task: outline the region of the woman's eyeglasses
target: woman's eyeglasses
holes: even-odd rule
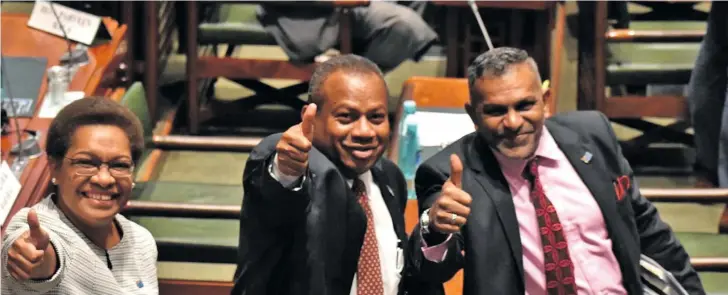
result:
[[[119,160],[119,161],[104,162],[97,159],[77,159],[67,158],[70,162],[76,174],[82,176],[95,176],[100,170],[102,166],[106,166],[109,172],[113,177],[120,178],[128,177],[132,175],[135,166],[132,163]]]

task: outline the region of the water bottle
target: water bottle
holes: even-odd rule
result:
[[[418,133],[418,127],[415,114],[416,112],[416,104],[412,101],[406,101],[404,107],[404,112],[402,126],[402,132],[400,136],[399,157],[398,162],[407,182],[408,192],[408,199],[416,199],[416,195],[414,185],[414,180],[417,168],[420,162],[420,149]]]
[[[407,121],[407,118],[414,114],[416,111],[416,104],[413,100],[408,100],[403,103],[403,113],[398,127],[397,132],[399,132],[400,138],[400,142],[398,151],[399,159],[401,161],[404,155],[405,157],[407,144],[404,144],[407,131],[406,125]],[[404,162],[399,161],[400,165]]]
[[[58,105],[62,104],[65,100],[65,92],[68,90],[70,82],[69,78],[70,74],[68,68],[63,66],[52,66],[48,71],[47,75],[48,77],[48,94],[51,101],[53,105]]]

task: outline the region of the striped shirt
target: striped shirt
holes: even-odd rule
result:
[[[37,213],[41,226],[49,235],[51,243],[56,250],[59,266],[57,272],[48,280],[30,280],[21,282],[10,276],[7,270],[8,251],[16,239],[29,229],[27,222],[27,214],[30,208],[23,208],[10,220],[2,246],[2,294],[98,295],[115,294],[142,295],[159,294],[156,268],[157,250],[154,238],[149,231],[117,213],[115,219],[123,234],[121,241],[110,249],[106,250],[95,245],[78,229],[72,224],[54,203],[51,197],[48,197],[33,207]]]

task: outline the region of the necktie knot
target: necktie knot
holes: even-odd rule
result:
[[[537,156],[530,160],[529,160],[523,172],[523,174],[524,178],[528,180],[533,184],[534,180],[538,177],[538,166],[540,161],[540,157]]]
[[[353,191],[359,199],[360,198],[366,195],[366,188],[364,183],[361,179],[357,178],[356,177],[353,181],[352,188]]]

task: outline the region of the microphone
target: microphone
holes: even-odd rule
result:
[[[60,66],[67,66],[68,80],[70,84],[72,76],[74,76],[78,66],[88,63],[89,58],[87,51],[88,47],[81,44],[77,44],[75,50],[71,48],[72,46],[72,41],[68,37],[65,29],[57,12],[56,12],[54,3],[49,1],[48,3],[51,11],[52,12],[62,34],[63,39],[67,42],[67,52],[60,57]]]
[[[3,90],[7,92],[7,96],[10,101],[11,110],[13,114],[13,119],[15,126],[15,134],[17,141],[16,146],[12,147],[10,151],[11,154],[17,154],[10,168],[16,178],[20,179],[23,171],[29,162],[30,159],[42,153],[41,149],[38,142],[39,132],[25,129],[21,130],[21,126],[18,121],[17,114],[17,107],[11,90],[11,86],[7,78],[8,73],[5,67],[4,56],[0,61],[0,71],[2,71],[2,80],[5,87]],[[63,37],[67,44],[67,53],[63,56],[68,56],[66,65],[68,82],[70,85],[72,74],[73,56],[70,41],[67,36],[66,31],[56,11],[52,2],[48,3],[62,33]],[[25,141],[20,133],[27,133],[32,136]]]
[[[468,0],[468,4],[470,7],[477,21],[483,35],[488,46],[489,50],[492,50],[494,47],[479,12],[475,0]]]

